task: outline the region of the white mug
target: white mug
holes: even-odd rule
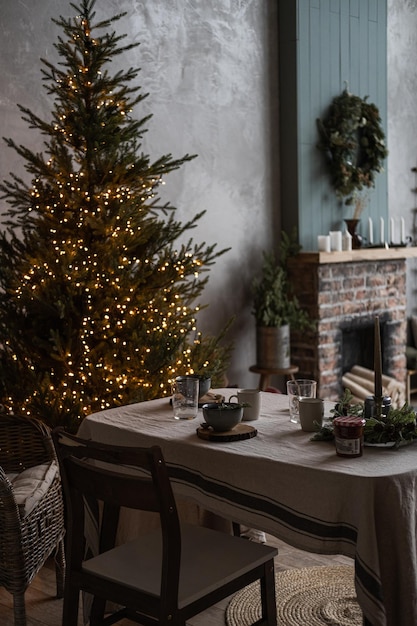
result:
[[[302,430],[308,432],[313,432],[318,430],[322,425],[323,421],[324,407],[323,400],[319,398],[301,397],[299,400],[299,417]]]
[[[261,402],[261,395],[259,389],[239,389],[237,394],[233,395],[229,398],[229,402],[231,402],[233,398],[237,398],[239,403],[247,403],[249,406],[244,407],[243,416],[242,421],[253,421],[258,419],[260,414]]]

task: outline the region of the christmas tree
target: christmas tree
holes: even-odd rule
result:
[[[197,301],[208,279],[208,268],[224,250],[216,251],[215,245],[197,244],[183,236],[198,224],[202,211],[185,223],[175,220],[175,207],[161,200],[157,191],[166,175],[194,157],[187,154],[178,160],[167,154],[153,161],[140,150],[149,115],[135,121],[131,113],[147,96],[134,83],[139,71],[131,68],[111,74],[108,68],[112,59],[138,44],[122,45],[123,35],[117,35],[112,26],[124,12],[95,24],[94,0],[82,0],[80,5],[70,4],[76,12],[74,18],[53,20],[65,33],[54,44],[60,58],[57,66],[42,58],[42,79],[52,102],[51,121],[44,121],[27,108],[19,106],[24,121],[42,134],[44,151],[36,153],[6,138],[6,143],[22,157],[31,183],[13,174],[0,187],[7,204],[5,228],[0,234],[0,400],[7,410],[37,416],[52,425],[62,424],[74,431],[85,415],[102,409],[170,394],[170,383],[177,374],[208,371],[217,380],[224,374],[231,346],[222,347],[221,337],[202,337],[196,330]]]

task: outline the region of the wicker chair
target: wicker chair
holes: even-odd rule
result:
[[[50,555],[55,552],[57,597],[63,597],[65,563],[64,548],[64,509],[60,477],[55,451],[48,427],[38,420],[0,413],[0,585],[13,595],[14,605],[14,626],[26,626],[26,616],[24,595],[27,588]],[[31,474],[38,472],[38,488],[27,497],[24,492],[32,491]],[[47,468],[48,480],[40,479],[39,474]],[[18,484],[17,478],[30,475]]]

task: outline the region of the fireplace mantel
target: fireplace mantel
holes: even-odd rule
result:
[[[368,261],[390,260],[399,259],[417,258],[417,247],[403,246],[404,247],[372,248],[363,248],[351,251],[331,252],[299,252],[303,263],[322,264],[342,263]]]

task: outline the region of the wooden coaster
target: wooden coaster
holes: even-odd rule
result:
[[[201,426],[197,428],[197,436],[205,440],[220,442],[228,442],[244,440],[255,437],[257,435],[257,431],[253,426],[243,423],[239,423],[231,430],[223,432],[214,431],[211,427],[205,427]]]

